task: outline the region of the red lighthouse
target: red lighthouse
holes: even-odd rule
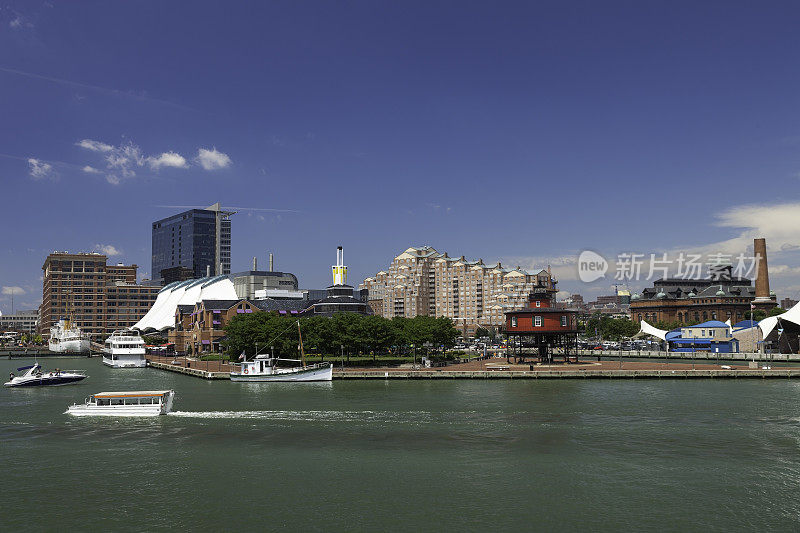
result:
[[[515,359],[521,362],[528,356],[536,357],[541,362],[552,362],[555,350],[568,361],[570,356],[577,353],[577,320],[578,310],[557,308],[554,304],[555,295],[548,291],[537,290],[529,295],[528,308],[505,312],[505,332],[508,337],[507,354],[508,360]]]

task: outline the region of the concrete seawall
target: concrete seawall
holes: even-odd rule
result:
[[[696,361],[729,361],[734,362],[738,361],[745,362],[753,360],[763,362],[800,362],[800,354],[723,353],[695,352],[696,353],[686,352],[644,351],[620,351],[578,350],[578,357],[590,359],[600,356],[604,359],[625,359],[629,358],[650,359]],[[560,356],[556,354],[556,359]]]
[[[784,368],[771,370],[751,369],[739,369],[735,370],[719,369],[710,370],[706,369],[691,370],[687,369],[619,370],[545,370],[523,371],[493,370],[489,371],[427,370],[334,370],[333,375],[334,379],[449,379],[778,379],[787,379],[800,378],[800,369],[789,369]],[[230,380],[228,372],[211,372],[196,368],[191,368],[151,361],[149,367],[160,369],[211,380]]]
[[[426,370],[406,371],[343,371],[334,372],[334,379],[699,379],[749,379],[800,378],[800,369],[744,370],[724,370],[591,370],[587,371],[575,370],[511,371],[430,371]]]

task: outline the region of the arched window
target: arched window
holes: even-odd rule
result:
[[[703,320],[706,321],[708,319],[708,315],[706,311],[703,311],[702,316],[703,316]]]
[[[696,312],[694,312],[694,318],[695,322],[698,322],[699,320],[699,314],[696,310]]]

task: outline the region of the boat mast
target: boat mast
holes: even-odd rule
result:
[[[299,340],[299,347],[301,359],[301,363],[304,368],[306,365],[304,355],[303,345],[299,319],[297,321]]]

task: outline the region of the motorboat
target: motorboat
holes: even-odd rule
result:
[[[36,363],[35,364],[18,368],[17,372],[23,372],[23,374],[16,376],[12,373],[10,375],[10,380],[3,385],[6,387],[24,387],[64,385],[79,382],[87,377],[84,371],[80,370],[59,370],[44,372],[40,364]]]
[[[94,394],[86,398],[82,404],[74,404],[68,408],[65,414],[76,416],[102,416],[125,417],[150,417],[168,414],[172,408],[175,393],[174,390],[161,390],[159,391],[140,391],[102,392]]]
[[[290,381],[294,382],[301,381],[332,381],[333,363],[320,363],[309,365],[303,365],[301,360],[276,358],[266,355],[258,355],[253,360],[235,364],[239,370],[230,373],[231,381],[263,382],[272,381]],[[294,366],[280,366],[279,362],[288,362]]]
[[[106,339],[103,351],[102,362],[108,366],[115,368],[141,368],[146,367],[145,348],[145,344],[142,338],[136,331],[130,330],[116,330]]]
[[[74,325],[70,319],[62,319],[51,328],[48,346],[51,352],[60,353],[70,353],[81,354],[90,353],[90,340],[88,336],[82,332],[80,328]]]

